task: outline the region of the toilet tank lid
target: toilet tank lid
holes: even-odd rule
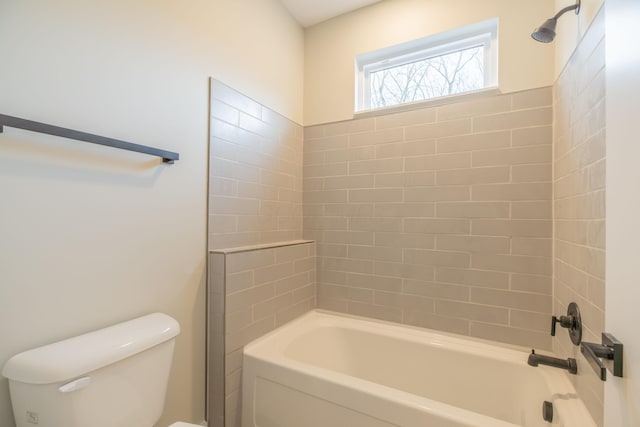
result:
[[[5,365],[2,372],[3,376],[15,381],[32,384],[50,384],[73,379],[126,358],[174,338],[180,331],[179,322],[164,313],[154,313],[78,336],[23,352],[12,357]]]

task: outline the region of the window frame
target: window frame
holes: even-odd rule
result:
[[[356,114],[429,102],[447,97],[466,95],[470,93],[498,88],[498,18],[493,18],[488,20],[434,35],[388,47],[356,56],[356,91],[355,110]],[[481,89],[393,105],[375,108],[371,108],[371,82],[370,75],[374,72],[440,56],[479,46],[484,46],[484,85]]]

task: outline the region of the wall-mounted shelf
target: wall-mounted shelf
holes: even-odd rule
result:
[[[114,139],[69,129],[42,123],[10,116],[6,115],[0,114],[0,134],[3,130],[3,126],[5,126],[61,137],[107,146],[151,155],[161,157],[164,163],[173,164],[175,160],[179,160],[179,154],[177,153],[155,148]]]

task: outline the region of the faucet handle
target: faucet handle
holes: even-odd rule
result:
[[[582,336],[582,329],[580,312],[576,303],[573,302],[569,304],[567,311],[567,315],[558,317],[556,316],[552,316],[551,327],[551,336],[556,336],[556,324],[559,323],[561,327],[569,329],[569,335],[572,342],[576,346],[580,344]]]

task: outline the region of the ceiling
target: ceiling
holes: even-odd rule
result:
[[[305,28],[334,17],[380,1],[382,0],[280,0],[283,5],[287,8],[295,19]]]

